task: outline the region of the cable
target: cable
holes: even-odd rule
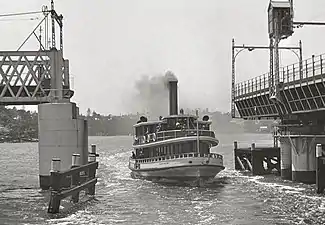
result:
[[[15,16],[28,15],[33,14],[44,13],[44,11],[31,11],[33,12],[28,12],[16,13],[4,14],[0,14],[0,17],[6,17]]]
[[[41,18],[37,17],[30,17],[32,18],[28,18],[14,19],[0,19],[0,22],[11,21],[26,21],[30,20],[35,21],[33,20],[38,20]]]

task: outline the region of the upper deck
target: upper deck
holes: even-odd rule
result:
[[[215,139],[215,135],[213,131],[210,131],[210,126],[211,122],[208,116],[204,116],[202,121],[197,116],[180,114],[181,115],[173,115],[162,118],[157,121],[147,121],[145,117],[141,117],[137,124],[134,125],[135,129],[135,134],[134,145],[145,145],[152,142],[163,141],[171,139],[186,137],[200,136],[209,137]]]

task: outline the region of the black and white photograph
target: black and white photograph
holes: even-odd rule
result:
[[[229,225],[325,225],[325,52],[325,0],[0,0],[0,225]]]

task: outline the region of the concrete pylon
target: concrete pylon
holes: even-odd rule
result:
[[[50,182],[50,167],[52,158],[59,158],[61,161],[61,171],[69,170],[72,164],[71,159],[73,154],[80,154],[80,163],[85,164],[88,159],[88,133],[87,131],[88,127],[86,121],[83,119],[79,118],[78,108],[75,103],[67,102],[65,103],[47,103],[38,105],[38,116],[39,138],[39,142],[38,146],[39,150],[39,169],[40,187],[43,189],[48,189]]]
[[[315,142],[315,138],[309,137],[305,137],[301,136],[303,137],[297,137],[291,138],[292,152],[292,180],[295,181],[305,183],[315,183],[316,181],[316,165]]]
[[[284,179],[291,180],[292,178],[292,158],[291,153],[292,149],[291,144],[289,137],[285,136],[281,136],[283,137],[280,137],[280,146],[281,164],[281,178]]]

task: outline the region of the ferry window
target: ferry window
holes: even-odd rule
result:
[[[192,144],[192,148],[193,150],[191,151],[196,152],[197,150],[197,142],[195,142]]]
[[[196,129],[196,124],[194,122],[194,118],[190,117],[192,118],[189,118],[189,129]]]
[[[183,145],[184,144],[180,144],[178,145],[179,147],[179,153],[178,151],[179,154],[183,153],[183,148],[184,150]]]
[[[149,128],[150,127],[146,126],[144,128],[144,134],[148,134],[149,132]]]
[[[205,143],[200,143],[200,153],[204,154],[208,154],[209,152],[209,145]]]
[[[182,149],[182,153],[187,153],[192,152],[191,145],[193,144],[189,143],[183,143],[181,149]]]
[[[154,133],[156,130],[156,124],[152,124],[154,125],[151,125],[147,128],[149,129],[149,133]]]
[[[136,127],[135,132],[136,132],[136,136],[142,136],[142,134],[143,136],[142,127]]]
[[[191,142],[190,145],[191,152],[195,152],[196,150],[195,142]]]
[[[163,131],[167,130],[167,124],[162,124],[161,127],[162,132]]]
[[[167,121],[167,128],[168,130],[172,130],[176,128],[176,119],[174,118],[169,118]]]
[[[179,153],[179,146],[180,145],[176,144],[174,146],[174,153],[175,155]]]
[[[149,156],[149,152],[152,150],[149,148],[145,148],[144,147],[143,152],[142,154],[143,158],[148,158]]]

